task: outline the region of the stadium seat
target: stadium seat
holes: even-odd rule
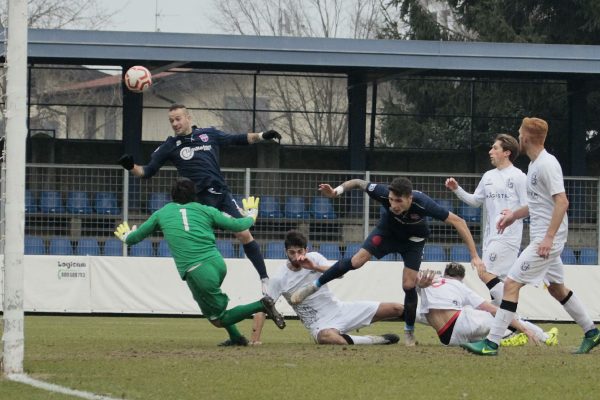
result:
[[[580,249],[579,260],[581,265],[598,265],[598,251],[594,248],[586,247]]]
[[[425,245],[424,250],[423,257],[423,261],[438,262],[442,262],[447,261],[446,253],[444,247],[439,245]]]
[[[467,222],[481,222],[481,207],[473,207],[463,202],[459,207],[458,212],[461,217]]]
[[[44,240],[41,238],[33,236],[25,236],[24,243],[25,244],[24,249],[24,254],[29,255],[42,255],[46,253],[45,248]]]
[[[346,258],[350,258],[359,251],[362,247],[363,242],[354,242],[352,243],[348,243],[346,246],[343,257]]]
[[[104,246],[103,252],[104,256],[122,256],[123,254],[123,243],[119,240],[115,238],[110,238],[105,241]]]
[[[236,258],[235,255],[234,249],[233,242],[234,241],[226,239],[216,240],[216,246],[219,251],[224,258]]]
[[[67,196],[66,209],[68,213],[77,214],[90,214],[92,211],[87,193],[82,191],[73,191],[69,192]]]
[[[154,192],[150,194],[148,205],[148,211],[152,213],[156,211],[162,207],[166,204],[171,201],[170,197],[167,193],[159,192]]]
[[[279,242],[271,242],[267,243],[266,248],[266,250],[264,256],[265,259],[282,259],[286,258],[284,245],[283,242],[277,241]]]
[[[450,249],[450,261],[457,262],[469,262],[471,261],[471,257],[468,248],[464,245],[460,245],[456,244],[458,245],[452,245]]]
[[[172,256],[166,240],[163,239],[158,243],[157,254],[158,257],[170,257]]]
[[[572,248],[565,246],[561,254],[561,258],[563,263],[569,265],[575,265],[577,264],[577,260],[574,252]]]
[[[43,213],[64,213],[64,208],[62,202],[61,194],[56,191],[42,191],[40,197],[40,211]]]
[[[310,206],[310,212],[314,218],[319,219],[335,219],[338,217],[334,211],[333,205],[330,199],[326,197],[316,197],[312,199]]]
[[[145,239],[140,242],[130,247],[130,256],[137,257],[152,257],[154,254],[152,243],[149,239]]]
[[[286,218],[296,218],[300,219],[309,217],[309,213],[305,209],[305,200],[301,197],[297,197],[291,196],[286,198],[285,207],[285,211],[284,213]]]
[[[94,205],[95,210],[97,214],[110,215],[120,215],[122,211],[118,208],[117,195],[113,192],[97,192],[95,196]]]
[[[380,259],[378,260],[381,261],[396,261],[397,259],[397,254],[395,253],[389,253]]]
[[[62,237],[55,237],[50,240],[49,249],[49,254],[54,255],[73,255],[73,247],[70,239]]]
[[[38,209],[37,202],[33,194],[30,190],[26,190],[25,193],[25,212],[28,213],[37,213]]]
[[[433,199],[437,204],[448,210],[452,212],[455,212],[452,200],[446,199]]]
[[[319,251],[323,256],[329,260],[337,260],[341,259],[341,254],[339,245],[336,243],[322,243],[320,246]]]
[[[76,255],[85,255],[96,256],[100,255],[100,250],[99,245],[97,239],[93,238],[83,238],[79,239],[76,250]]]
[[[281,218],[282,216],[279,201],[273,196],[264,196],[260,198],[259,217],[264,218]]]

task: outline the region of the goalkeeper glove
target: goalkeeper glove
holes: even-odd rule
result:
[[[267,140],[276,139],[281,140],[282,137],[281,137],[280,133],[274,130],[270,130],[262,132],[261,137],[263,140]]]
[[[117,226],[116,231],[114,231],[114,235],[120,240],[125,243],[126,243],[126,239],[130,233],[136,230],[138,226],[134,225],[130,230],[130,228],[127,222],[125,221]]]
[[[129,154],[123,154],[125,155],[121,156],[118,162],[123,168],[129,171],[133,169],[135,164],[134,163],[133,156]]]
[[[258,197],[250,196],[250,197],[242,199],[244,214],[247,217],[251,217],[256,221],[258,214],[258,210],[260,198]]]

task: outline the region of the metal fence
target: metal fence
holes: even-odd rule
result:
[[[26,189],[25,254],[66,254],[120,256],[169,256],[168,248],[159,233],[128,250],[112,234],[116,225],[126,219],[131,225],[140,223],[169,200],[170,187],[177,175],[175,168],[164,168],[152,179],[137,179],[118,167],[79,165],[29,164],[26,171]],[[333,171],[252,169],[224,169],[223,172],[233,194],[238,200],[248,195],[261,196],[261,207],[258,221],[251,231],[260,244],[266,258],[284,258],[282,239],[286,230],[297,229],[308,235],[311,248],[320,251],[333,260],[353,253],[377,222],[380,214],[380,206],[361,191],[346,192],[340,199],[330,200],[320,195],[317,184],[326,183],[336,186],[347,179],[360,178],[371,182],[388,183],[397,175],[409,177],[415,189],[422,191],[466,220],[477,244],[480,246],[485,223],[482,210],[469,207],[462,203],[444,185],[447,174],[433,174]],[[569,240],[564,253],[565,264],[598,264],[597,257],[599,239],[598,203],[600,178],[572,178],[568,177],[565,182],[570,202],[569,214],[570,224]],[[431,261],[469,261],[466,249],[456,231],[449,225],[432,220],[430,226],[432,233],[428,247],[437,251],[437,255],[426,254],[424,258],[435,257]],[[230,258],[244,257],[240,246],[230,232],[217,231],[217,243],[224,256]],[[465,190],[472,192],[482,176],[476,174],[453,175]],[[528,225],[525,223],[524,245],[528,242]],[[386,260],[396,260],[392,254]]]

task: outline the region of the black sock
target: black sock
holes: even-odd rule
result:
[[[404,305],[404,315],[405,325],[410,328],[410,327],[414,327],[416,318],[416,313],[418,298],[417,292],[415,288],[409,289],[404,289],[405,294]]]
[[[243,248],[246,255],[251,262],[258,273],[261,279],[268,277],[264,260],[260,250],[260,247],[257,242],[254,240],[251,242],[243,245]]]
[[[323,285],[334,279],[338,278],[342,276],[347,272],[353,269],[351,263],[351,259],[344,259],[337,262],[321,275],[321,276],[318,280],[319,286]]]

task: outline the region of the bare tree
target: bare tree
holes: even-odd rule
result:
[[[261,1],[239,0],[216,0],[215,5],[219,12],[217,19],[220,26],[232,33],[244,35],[317,37],[374,38],[382,16],[380,0],[306,0],[301,2],[296,0],[265,0]],[[347,134],[347,119],[345,114],[347,110],[346,80],[344,75],[308,75],[283,76],[274,75],[265,77],[259,89],[260,94],[269,99],[270,109],[286,111],[275,115],[272,121],[259,121],[280,128],[289,135],[286,139],[292,144],[311,144],[337,146],[345,145]]]
[[[102,1],[96,0],[28,0],[28,7],[29,11],[28,20],[28,26],[34,28],[48,28],[53,29],[71,28],[94,29],[106,26],[107,22],[114,16],[115,12],[109,12],[101,6]],[[2,1],[0,4],[0,28],[7,27],[7,13],[8,1]]]

